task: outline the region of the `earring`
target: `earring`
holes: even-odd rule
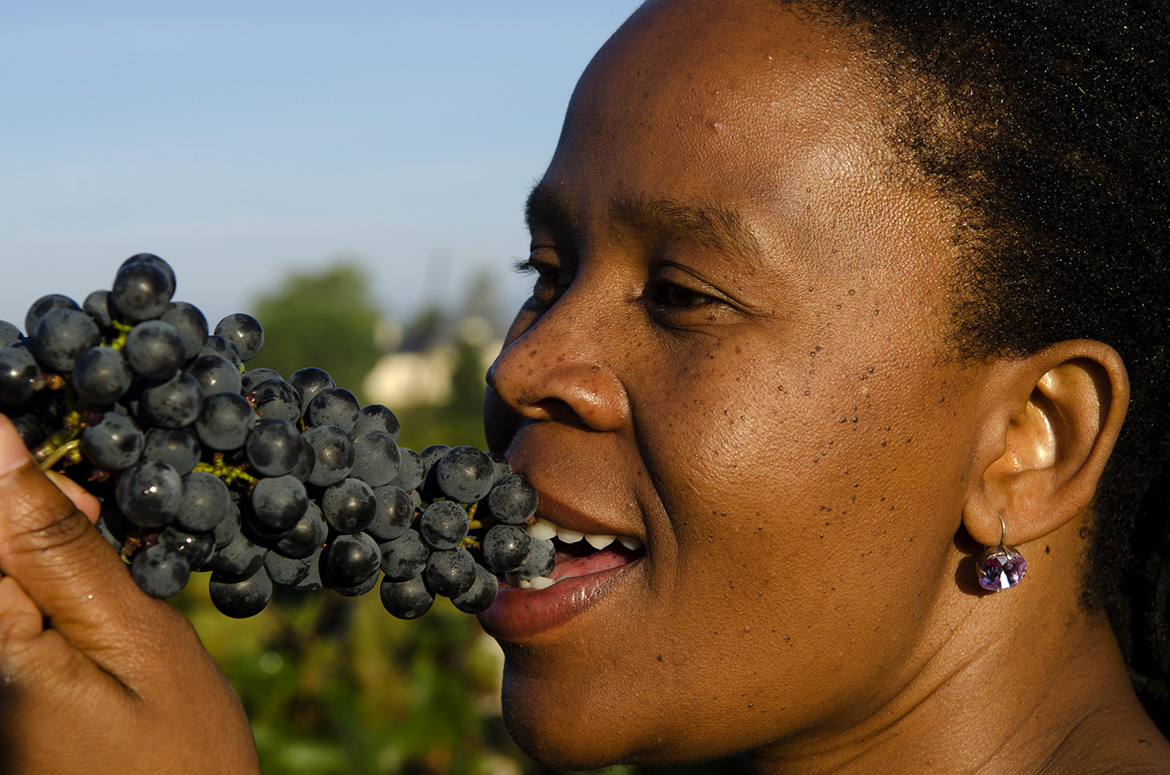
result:
[[[1007,589],[1019,583],[1026,573],[1026,560],[1014,547],[1005,546],[1006,526],[1002,513],[1000,513],[1001,529],[1001,541],[997,547],[989,547],[977,559],[978,584],[984,589],[990,591],[998,591]]]

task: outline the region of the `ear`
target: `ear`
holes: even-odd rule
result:
[[[1001,542],[1001,513],[1007,528],[1006,543],[1022,544],[1048,534],[1089,510],[1101,476],[1122,426],[1129,397],[1129,385],[1122,359],[1110,346],[1091,340],[1062,341],[1027,357],[994,362],[990,367],[995,370],[989,382],[972,479],[962,521],[973,538],[990,547]]]

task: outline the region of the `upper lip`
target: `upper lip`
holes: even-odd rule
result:
[[[589,535],[608,535],[632,537],[644,540],[643,536],[627,527],[620,527],[612,523],[603,523],[594,515],[586,512],[577,506],[558,496],[554,490],[541,482],[541,476],[532,472],[517,471],[527,478],[536,489],[539,497],[536,517],[551,522],[557,526]]]

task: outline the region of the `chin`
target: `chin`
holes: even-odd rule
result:
[[[546,765],[557,769],[574,770],[598,769],[620,763],[648,763],[648,758],[636,741],[626,739],[630,732],[643,725],[630,722],[621,708],[615,708],[588,693],[588,689],[573,682],[557,682],[524,669],[524,658],[508,653],[511,649],[505,647],[506,659],[503,685],[503,718],[511,736],[528,755]]]

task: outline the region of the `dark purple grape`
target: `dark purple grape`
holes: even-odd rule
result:
[[[487,496],[493,485],[495,468],[486,453],[469,446],[459,446],[451,449],[443,455],[433,467],[432,472],[439,490],[446,498],[463,503],[473,503]]]
[[[475,614],[487,610],[494,601],[499,589],[499,584],[495,575],[485,568],[477,564],[475,568],[475,580],[469,589],[461,595],[452,598],[452,604],[459,610],[465,613]]]
[[[302,434],[298,443],[299,449],[297,460],[290,474],[302,482],[306,482],[311,475],[315,466],[316,454],[312,445]]]
[[[108,471],[120,471],[134,465],[140,460],[145,444],[145,436],[135,421],[129,417],[114,411],[105,412],[99,423],[85,427],[80,436],[82,454],[98,468]]]
[[[184,428],[194,423],[201,413],[203,406],[203,392],[198,382],[187,372],[175,372],[171,378],[159,381],[152,381],[141,391],[137,408],[137,416],[144,426],[171,429]]]
[[[119,351],[105,346],[94,346],[82,353],[75,362],[72,371],[72,386],[79,398],[96,406],[100,406],[112,403],[122,397],[130,388],[133,376],[130,368]]]
[[[295,389],[300,397],[302,414],[306,411],[310,402],[322,391],[336,387],[335,383],[328,373],[318,368],[308,367],[293,372],[288,379],[289,384]]]
[[[218,393],[205,397],[203,411],[195,423],[195,428],[203,445],[214,450],[229,451],[242,447],[248,434],[258,419],[246,399],[236,393]]]
[[[410,579],[402,581],[395,581],[388,578],[383,579],[380,589],[380,598],[387,611],[396,617],[402,619],[413,619],[423,616],[431,607],[435,596],[426,586],[420,574]]]
[[[305,560],[310,563],[309,571],[305,578],[290,588],[298,592],[314,592],[319,591],[324,588],[321,572],[322,562],[321,557],[324,551],[319,549],[317,553],[311,557]]]
[[[225,357],[218,355],[200,355],[187,367],[187,371],[199,384],[205,397],[219,392],[237,394],[241,392],[241,379],[238,367]]]
[[[190,566],[187,558],[175,549],[165,543],[158,543],[137,550],[131,562],[130,571],[135,582],[140,589],[151,597],[163,599],[177,594],[186,584],[190,575]]]
[[[105,330],[112,328],[115,316],[110,303],[110,292],[105,290],[97,290],[87,296],[82,305],[82,309],[100,329]]]
[[[304,513],[293,528],[270,547],[272,551],[291,558],[301,558],[309,556],[322,547],[328,536],[328,527],[320,507],[310,500]]]
[[[146,378],[160,380],[169,379],[185,360],[185,349],[182,337],[174,326],[159,320],[148,320],[135,326],[127,336],[122,352],[133,371]]]
[[[311,426],[331,425],[341,428],[347,435],[352,433],[355,427],[360,408],[358,401],[351,392],[343,388],[333,388],[320,392],[309,404],[304,416],[307,423]]]
[[[244,394],[247,394],[262,382],[272,379],[283,380],[282,374],[270,368],[255,368],[244,372],[241,376],[241,389]]]
[[[295,586],[305,579],[309,575],[311,568],[319,561],[316,556],[297,558],[286,557],[274,551],[269,551],[264,560],[264,568],[268,573],[273,583],[282,586]]]
[[[529,553],[523,564],[515,573],[520,579],[530,579],[537,576],[543,576],[547,577],[554,571],[556,564],[556,550],[552,540],[533,538],[530,543]]]
[[[0,350],[0,403],[11,405],[21,404],[29,400],[36,390],[37,381],[42,373],[31,351],[24,347],[16,346],[9,346]]]
[[[282,535],[295,527],[307,509],[309,501],[303,484],[292,476],[282,476],[260,479],[252,490],[250,501],[254,515],[263,529],[265,535]]]
[[[145,432],[145,446],[142,453],[143,457],[172,465],[182,476],[190,473],[200,460],[202,448],[193,429],[175,429],[151,428]]]
[[[122,317],[132,321],[146,321],[156,319],[165,312],[175,289],[172,273],[168,273],[155,264],[142,261],[132,263],[126,262],[118,271],[111,290],[110,301]]]
[[[182,477],[183,485],[183,503],[174,519],[174,524],[185,530],[192,532],[205,532],[213,530],[220,522],[227,518],[234,508],[229,490],[222,480],[209,473],[203,472],[192,472]]]
[[[381,431],[388,434],[396,443],[400,435],[400,423],[396,415],[388,408],[380,404],[366,405],[360,409],[358,418],[353,432],[355,436],[370,430]]]
[[[412,525],[415,506],[408,493],[393,485],[388,485],[373,489],[377,504],[375,516],[372,522],[367,526],[366,531],[378,541],[389,541],[401,535]]]
[[[243,531],[237,530],[229,543],[217,549],[209,564],[210,569],[223,580],[239,580],[249,578],[262,567],[267,549],[251,540]]]
[[[167,308],[162,314],[160,319],[174,327],[178,332],[184,343],[184,350],[185,360],[191,360],[199,353],[205,342],[209,332],[207,320],[200,309],[187,302],[180,301],[169,303]]]
[[[149,264],[159,269],[163,272],[172,288],[177,288],[176,277],[172,268],[168,263],[160,257],[154,254],[144,252],[132,255],[123,262],[120,269],[132,264],[141,263]]]
[[[517,571],[527,560],[532,539],[521,526],[506,524],[496,524],[487,531],[482,542],[483,557],[487,565],[494,571],[500,573]]]
[[[242,366],[243,362],[235,345],[222,337],[214,335],[208,336],[196,357],[202,357],[208,355],[216,355],[224,358],[233,363],[238,374]]]
[[[0,348],[6,347],[16,341],[21,339],[22,335],[19,329],[13,324],[5,320],[0,320]]]
[[[82,353],[98,344],[100,340],[100,331],[88,315],[78,309],[55,309],[41,318],[31,336],[33,350],[38,360],[49,369],[61,373],[71,372],[75,362]]]
[[[433,467],[451,448],[448,445],[436,444],[425,448],[418,454],[423,468],[424,476],[430,472]]]
[[[436,550],[451,550],[460,544],[469,533],[469,519],[466,510],[454,501],[437,501],[426,508],[419,519],[419,533],[428,546]]]
[[[294,423],[301,419],[300,400],[294,388],[282,379],[277,378],[263,381],[247,392],[247,398],[253,405],[260,416],[265,418],[282,419]]]
[[[410,529],[396,539],[379,543],[381,555],[380,566],[386,578],[396,581],[405,581],[420,574],[425,567],[430,551],[416,530]]]
[[[538,505],[538,496],[534,487],[523,477],[513,474],[508,474],[497,481],[488,495],[486,503],[490,512],[498,522],[511,525],[519,525],[525,523],[534,515]]]
[[[495,470],[495,474],[494,478],[496,482],[513,473],[512,467],[506,457],[496,452],[489,452],[488,456],[492,463]]]
[[[372,522],[376,514],[377,502],[372,489],[359,479],[347,478],[340,483],[330,486],[320,498],[321,507],[328,525],[339,533],[350,534],[362,531]]]
[[[214,527],[213,534],[216,550],[220,550],[232,543],[240,533],[242,526],[242,518],[237,503],[233,500],[227,517]]]
[[[159,542],[164,543],[184,557],[187,561],[191,571],[197,572],[207,570],[207,565],[216,550],[214,533],[210,532],[199,533],[182,530],[172,525],[164,529],[159,535]]]
[[[170,523],[178,513],[182,505],[183,491],[182,477],[169,465],[144,459],[121,473],[116,488],[116,499],[119,508],[129,521],[144,528],[160,528]]]
[[[336,584],[329,585],[339,595],[350,597],[358,597],[364,595],[372,590],[377,585],[379,578],[378,573],[374,573],[369,576],[361,583],[353,586],[347,586]]]
[[[264,609],[272,597],[273,589],[272,581],[262,566],[254,574],[242,580],[237,580],[217,574],[213,574],[209,586],[210,599],[218,610],[226,616],[234,618],[246,618],[257,614]]]
[[[393,437],[383,431],[367,430],[356,436],[354,443],[356,459],[350,476],[360,479],[374,488],[386,485],[392,481],[397,474],[400,461],[398,447]]]
[[[242,360],[246,362],[253,359],[261,350],[264,340],[263,330],[259,322],[252,316],[242,313],[234,313],[222,319],[215,327],[214,334],[222,337],[226,340],[235,344]]]
[[[337,483],[347,478],[356,461],[355,449],[352,441],[346,433],[337,427],[325,425],[313,427],[306,430],[303,435],[313,448],[315,457],[312,472],[306,481],[313,486],[326,487]]]
[[[389,484],[400,488],[408,492],[416,490],[422,485],[425,475],[424,467],[418,453],[408,448],[399,447],[399,469],[395,477]]]
[[[121,553],[131,532],[137,530],[136,526],[129,522],[112,503],[107,502],[102,504],[102,509],[96,525],[99,532],[107,542],[116,552]]]
[[[14,409],[5,409],[4,412],[16,429],[19,436],[27,449],[34,449],[44,441],[47,437],[43,423],[37,414],[26,407]]]
[[[255,471],[264,477],[282,477],[291,473],[296,465],[302,453],[302,436],[293,424],[283,419],[264,419],[258,423],[249,435],[245,443],[245,452],[249,462]]]
[[[448,597],[456,597],[467,592],[475,581],[475,570],[476,564],[470,553],[462,547],[452,549],[432,552],[423,571],[423,579],[432,592]]]
[[[330,585],[336,588],[356,587],[363,584],[378,572],[380,560],[380,550],[378,544],[369,536],[363,533],[348,535],[339,535],[325,548],[325,557]]]
[[[31,334],[44,316],[57,309],[69,309],[76,310],[80,309],[75,300],[67,296],[59,294],[49,294],[40,298],[31,305],[27,312],[24,322],[24,330]]]

